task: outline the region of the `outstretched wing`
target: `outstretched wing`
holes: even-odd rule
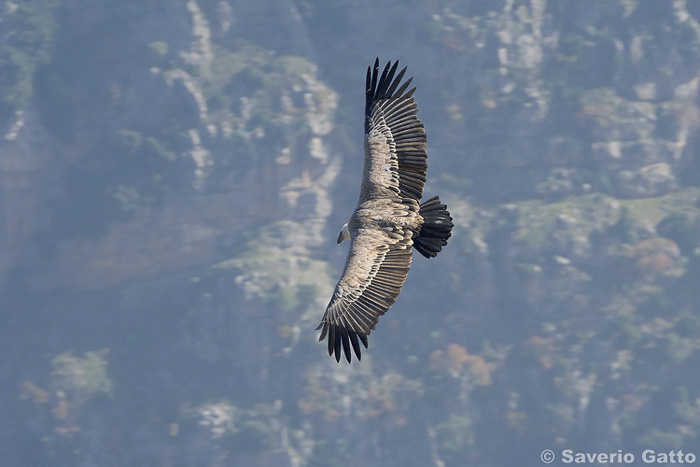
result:
[[[368,68],[366,82],[365,129],[365,160],[361,196],[361,200],[387,196],[398,196],[404,201],[413,200],[417,203],[421,199],[426,178],[427,162],[426,143],[427,139],[423,125],[417,117],[417,106],[412,96],[416,88],[406,91],[413,78],[401,83],[406,70],[405,66],[396,76],[398,61],[392,66],[389,61],[379,76],[379,61],[377,57],[373,69]]]
[[[342,348],[347,361],[351,362],[351,345],[359,361],[361,357],[360,340],[367,349],[367,336],[374,330],[379,318],[392,306],[399,294],[409,269],[412,257],[412,230],[395,227],[389,230],[382,229],[377,231],[362,230],[352,240],[344,271],[318,329],[322,328],[320,342],[328,335],[328,352],[340,361]]]

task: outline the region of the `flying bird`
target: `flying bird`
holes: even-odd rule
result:
[[[413,97],[415,87],[408,90],[412,77],[402,83],[406,66],[397,75],[398,62],[388,62],[381,73],[378,57],[372,67],[368,67],[366,78],[366,92],[363,178],[358,203],[349,221],[342,227],[337,243],[350,238],[350,247],[342,276],[338,283],[318,329],[322,329],[319,342],[328,337],[328,351],[339,363],[342,351],[349,364],[353,349],[358,361],[361,357],[360,341],[367,349],[369,335],[382,315],[395,303],[407,276],[412,259],[412,247],[427,258],[435,257],[447,243],[453,227],[452,219],[446,207],[436,196],[420,204],[426,179],[427,161],[425,129],[417,116],[417,106]]]

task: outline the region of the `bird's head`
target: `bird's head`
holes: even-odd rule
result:
[[[337,241],[338,246],[343,240],[350,239],[350,235],[349,228],[347,223],[345,223],[341,229]]]

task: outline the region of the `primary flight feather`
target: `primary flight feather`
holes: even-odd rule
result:
[[[380,75],[379,58],[372,67],[368,67],[366,81],[364,165],[360,195],[357,206],[348,223],[344,225],[338,238],[338,243],[350,238],[350,247],[344,270],[321,322],[317,329],[322,329],[319,341],[328,338],[328,352],[340,362],[341,350],[349,363],[353,350],[358,360],[362,357],[360,343],[367,349],[367,337],[375,327],[379,319],[396,301],[408,273],[412,258],[412,246],[427,258],[435,257],[450,237],[453,224],[446,207],[436,196],[421,204],[427,169],[426,136],[423,125],[417,117],[417,106],[412,96],[416,88],[408,90],[412,77],[402,83],[406,67],[397,73],[398,63],[387,63]]]

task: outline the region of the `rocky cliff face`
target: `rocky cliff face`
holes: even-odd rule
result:
[[[288,1],[85,2],[78,0],[6,2],[0,15],[0,94],[0,305],[4,385],[0,392],[0,454],[8,465],[224,465],[437,464],[536,465],[531,449],[692,450],[699,429],[697,380],[700,258],[700,158],[697,141],[700,70],[700,10],[693,2],[605,1],[336,2]],[[449,245],[435,261],[417,261],[397,305],[382,320],[361,363],[348,367],[329,360],[313,334],[346,255],[333,241],[355,204],[360,174],[364,69],[375,56],[401,60],[415,77],[420,115],[429,134],[430,171],[426,194],[438,193],[449,205],[457,226]]]

